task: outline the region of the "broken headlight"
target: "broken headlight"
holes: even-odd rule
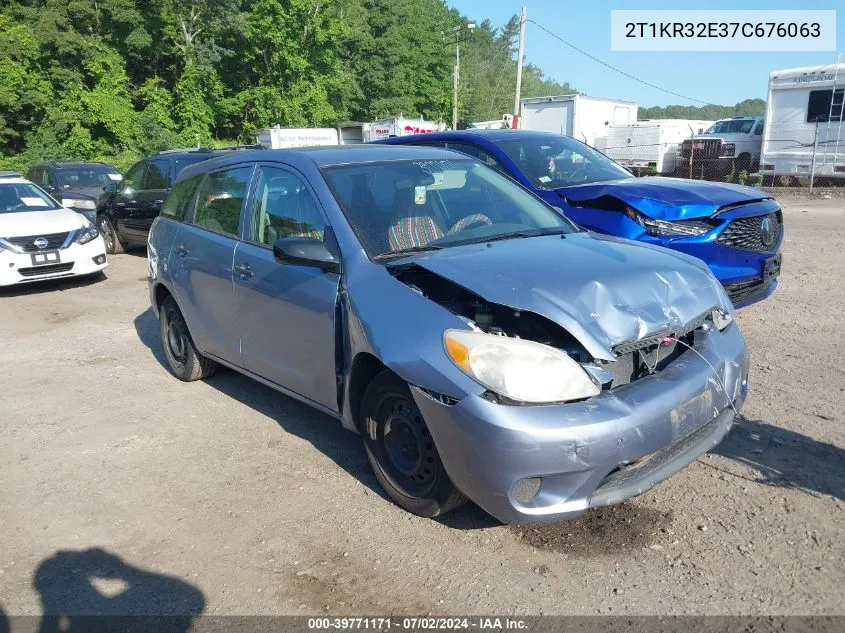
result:
[[[632,207],[627,206],[625,212],[629,218],[644,228],[649,235],[656,236],[696,236],[705,234],[714,228],[714,224],[707,220],[702,219],[670,221],[656,220],[645,216]]]
[[[451,360],[469,376],[492,391],[511,400],[533,404],[560,402],[583,399],[598,395],[600,390],[578,363],[559,350],[533,341],[464,330],[447,330],[444,334],[444,347]]]
[[[734,320],[734,313],[721,308],[716,308],[711,313],[711,318],[715,327],[720,331],[721,331],[728,327]]]

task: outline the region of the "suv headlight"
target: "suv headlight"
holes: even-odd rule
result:
[[[95,239],[99,234],[98,230],[93,226],[88,225],[88,226],[82,228],[77,231],[77,235],[75,239],[75,242],[81,245],[89,242]]]
[[[96,203],[91,200],[84,200],[78,199],[62,198],[62,205],[66,207],[70,207],[80,209],[92,210],[96,209]]]
[[[649,235],[656,236],[698,236],[706,233],[713,229],[715,225],[710,221],[703,219],[670,221],[656,220],[643,215],[633,208],[627,205],[625,212],[628,217],[644,228]]]
[[[527,340],[463,330],[447,330],[444,334],[444,347],[449,358],[466,374],[490,390],[511,400],[534,404],[561,402],[583,399],[598,395],[600,390],[578,363],[561,351],[545,345]]]
[[[734,313],[722,308],[716,308],[711,313],[711,318],[715,327],[720,331],[722,331],[730,325],[734,320]]]
[[[722,156],[734,156],[735,152],[735,143],[724,143],[721,145],[720,154]]]

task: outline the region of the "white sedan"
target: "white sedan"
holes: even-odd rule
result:
[[[31,182],[15,175],[0,174],[0,287],[64,277],[95,275],[107,267],[104,241],[97,230],[85,217],[74,211],[63,207],[46,193]]]

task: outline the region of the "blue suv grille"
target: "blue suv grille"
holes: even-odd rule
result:
[[[717,242],[726,246],[750,251],[765,252],[773,250],[780,240],[782,229],[782,223],[780,213],[771,213],[769,214],[733,220],[717,238]],[[771,222],[766,222],[767,218]]]

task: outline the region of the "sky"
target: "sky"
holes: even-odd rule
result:
[[[841,0],[770,0],[751,2],[712,0],[686,5],[677,1],[619,0],[494,0],[446,0],[448,4],[478,23],[489,18],[495,27],[501,26],[524,5],[527,9],[527,16],[573,44],[621,70],[671,91],[709,103],[732,105],[746,98],[766,98],[769,72],[780,69],[834,63],[838,55],[832,52],[610,52],[610,9],[746,9],[765,10],[788,9],[837,9],[837,45],[839,53],[845,53],[845,3]],[[528,22],[526,26],[525,59],[538,66],[549,76],[561,82],[567,81],[580,92],[593,96],[633,101],[644,107],[669,104],[700,105],[659,91],[617,74],[564,45]]]

